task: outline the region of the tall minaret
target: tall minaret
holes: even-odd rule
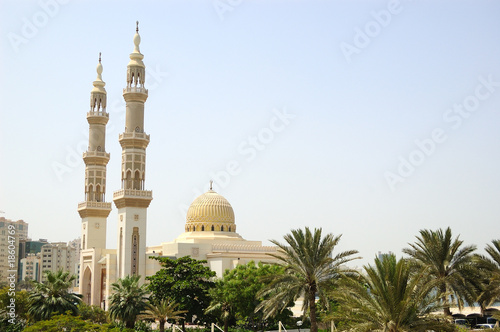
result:
[[[106,125],[109,119],[109,115],[106,111],[106,97],[105,82],[103,82],[101,74],[103,70],[100,53],[97,68],[97,77],[93,84],[90,101],[90,110],[87,114],[87,120],[89,124],[89,143],[88,150],[83,153],[83,159],[85,163],[85,201],[78,204],[78,211],[82,219],[82,230],[81,249],[84,250],[91,248],[106,248],[106,224],[107,218],[111,210],[111,203],[105,202],[106,182],[106,166],[110,158],[110,154],[105,151],[105,139]]]
[[[150,136],[144,132],[144,105],[148,97],[148,90],[144,88],[145,78],[145,66],[142,60],[144,56],[140,53],[139,46],[141,40],[138,31],[138,21],[137,24],[136,33],[133,39],[135,47],[130,56],[130,61],[127,67],[127,84],[123,91],[123,96],[126,103],[126,120],[124,133],[119,135],[119,141],[122,147],[121,180],[121,190],[114,192],[113,199],[118,210],[117,273],[117,278],[122,278],[127,275],[140,275],[144,281],[145,274],[147,209],[152,199],[152,191],[145,191],[146,149],[150,141]]]

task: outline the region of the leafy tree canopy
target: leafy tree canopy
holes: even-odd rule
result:
[[[170,298],[179,304],[179,310],[187,310],[185,319],[181,320],[184,328],[184,321],[193,322],[194,317],[194,323],[203,323],[205,320],[205,311],[210,302],[209,291],[215,284],[213,280],[216,274],[205,265],[207,261],[193,259],[187,256],[176,259],[172,259],[167,257],[150,257],[159,261],[162,267],[155,275],[145,278],[150,282],[148,286],[154,297],[160,300]]]
[[[11,302],[11,298],[15,298],[15,308],[16,320],[27,320],[28,300],[28,292],[23,290],[24,291],[18,291],[12,292],[8,286],[0,289],[0,308],[6,309]],[[14,297],[10,296],[14,294]]]
[[[264,297],[259,297],[256,295],[266,287],[270,278],[277,275],[282,275],[284,272],[284,266],[273,264],[265,264],[260,261],[257,265],[252,261],[245,265],[238,265],[234,270],[226,270],[223,278],[224,292],[226,300],[233,305],[233,311],[239,325],[251,329],[265,328],[275,324],[279,321],[286,321],[292,314],[290,310],[285,310],[275,317],[264,319],[262,311],[255,312],[256,307],[264,300]],[[288,307],[293,306],[293,302],[289,302]]]
[[[99,324],[103,324],[108,322],[108,316],[106,312],[98,306],[93,305],[89,305],[83,302],[79,304],[78,308],[79,312],[79,316],[84,320],[89,321],[93,323]]]

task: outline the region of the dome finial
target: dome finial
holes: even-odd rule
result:
[[[99,52],[99,63],[101,63],[101,52]]]
[[[136,34],[134,36],[133,41],[135,46],[134,49],[133,53],[140,53],[140,49],[139,47],[141,39],[139,34],[138,31],[139,31],[138,26],[139,22],[137,20],[136,23]]]
[[[210,190],[212,190],[213,180],[210,180]]]

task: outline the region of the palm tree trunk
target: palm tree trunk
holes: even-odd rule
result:
[[[165,330],[165,325],[166,321],[164,320],[159,320],[159,328],[160,332],[164,332]]]
[[[316,306],[315,299],[316,293],[315,289],[310,289],[309,300],[310,321],[311,325],[310,332],[317,332],[318,330],[317,320],[316,313]]]
[[[225,319],[224,322],[224,332],[228,332],[228,319]]]
[[[440,289],[440,291],[442,295],[442,300],[444,303],[444,305],[443,312],[445,316],[449,316],[453,315],[451,313],[450,307],[446,293],[447,292],[447,288],[445,284],[441,284]]]

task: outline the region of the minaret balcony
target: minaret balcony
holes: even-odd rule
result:
[[[109,114],[104,111],[89,111],[91,112],[87,112],[87,121],[91,124],[99,124],[106,125],[109,120]]]
[[[121,189],[113,193],[113,200],[117,208],[128,207],[143,207],[147,208],[152,200],[152,191],[131,189]]]
[[[127,87],[123,89],[123,96],[125,101],[128,102],[143,102],[143,103],[147,100],[148,96],[148,90],[142,86],[127,86]]]
[[[89,111],[91,112],[87,112],[87,118],[90,117],[98,116],[101,117],[105,117],[109,118],[109,113],[108,113],[104,111]]]
[[[104,151],[100,151],[94,150],[96,151],[87,151],[83,153],[83,159],[86,165],[87,164],[92,164],[105,165],[109,162],[110,158],[110,153],[102,152]]]
[[[147,95],[148,94],[148,90],[146,88],[139,86],[127,86],[127,87],[123,89],[123,93],[143,93]]]
[[[122,148],[129,147],[133,147],[146,148],[150,141],[150,135],[148,135],[144,133],[136,132],[125,132],[120,134],[119,135],[119,141],[122,147]]]
[[[78,212],[82,218],[89,217],[107,217],[112,209],[111,203],[107,202],[86,201],[78,204]]]

